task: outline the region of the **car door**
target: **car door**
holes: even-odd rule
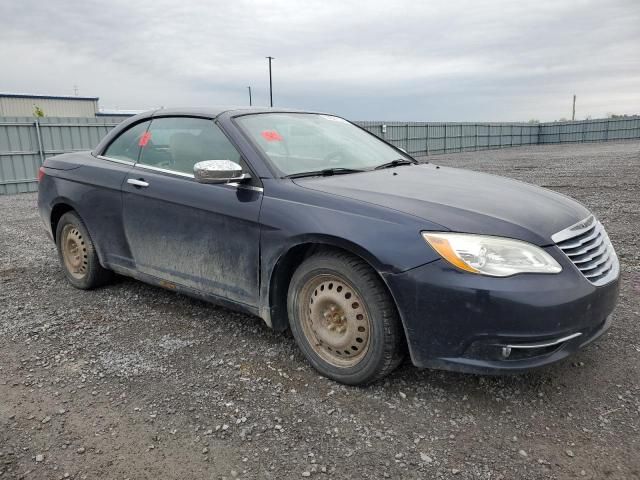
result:
[[[74,183],[78,190],[82,188],[81,193],[74,194],[81,200],[76,207],[94,238],[102,259],[109,268],[121,267],[132,268],[131,257],[123,230],[122,184],[138,159],[140,148],[139,144],[151,122],[147,120],[132,125],[117,136],[97,158],[89,157],[82,167],[82,182]]]
[[[138,162],[129,173],[123,187],[123,222],[127,240],[138,271],[170,282],[252,306],[257,306],[259,274],[259,240],[260,230],[258,222],[263,189],[255,185],[221,184],[201,184],[193,178],[193,165],[199,161],[224,159],[236,161],[249,171],[240,154],[216,124],[210,119],[187,117],[162,117],[154,119],[141,142],[142,148]]]

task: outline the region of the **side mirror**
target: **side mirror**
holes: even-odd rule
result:
[[[242,181],[251,177],[247,174],[243,174],[241,166],[233,161],[227,160],[206,160],[194,164],[194,178],[200,183],[212,184]]]

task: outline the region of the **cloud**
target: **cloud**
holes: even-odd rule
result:
[[[0,91],[70,94],[77,83],[81,94],[100,96],[103,107],[138,109],[174,105],[247,104],[247,86],[252,85],[256,104],[268,103],[267,55],[274,55],[274,98],[277,105],[336,112],[352,119],[417,120],[549,120],[569,116],[573,92],[578,95],[578,116],[640,112],[640,61],[640,4],[635,0],[538,1],[534,2],[449,0],[431,2],[399,1],[257,0],[168,2],[159,0],[115,1],[20,1],[0,4],[3,27],[0,31]]]

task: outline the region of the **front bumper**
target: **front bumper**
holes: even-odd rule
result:
[[[518,373],[559,361],[602,335],[610,325],[612,312],[617,301],[619,286],[618,278],[605,285],[597,287],[587,281],[573,265],[556,252],[549,252],[563,265],[563,271],[558,275],[521,274],[506,278],[497,278],[466,273],[456,269],[442,259],[402,273],[385,275],[385,279],[396,302],[404,327],[412,360],[416,366],[485,374],[506,373]]]

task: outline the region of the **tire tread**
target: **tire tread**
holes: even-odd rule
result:
[[[380,311],[383,315],[385,332],[384,341],[384,360],[376,375],[365,383],[372,383],[384,377],[397,368],[403,359],[403,333],[401,330],[396,308],[391,299],[382,282],[368,264],[361,260],[345,252],[340,252],[334,255],[359,273],[376,298],[376,303],[381,306]]]

